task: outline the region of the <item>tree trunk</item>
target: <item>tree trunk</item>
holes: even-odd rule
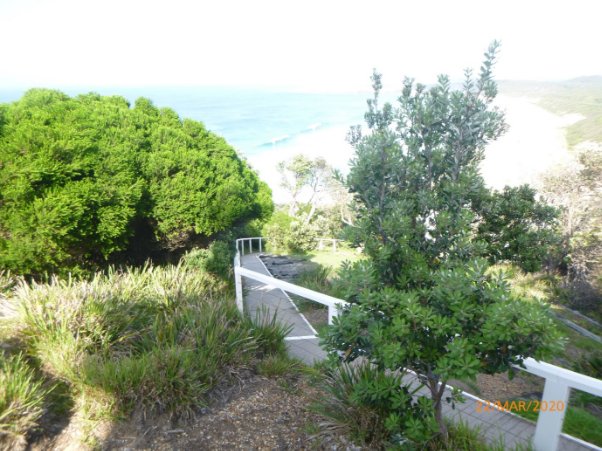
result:
[[[448,432],[447,427],[444,421],[442,413],[442,406],[440,398],[435,405],[435,419],[439,427],[439,431],[441,438],[444,443],[448,443]]]
[[[448,440],[448,432],[442,413],[442,405],[441,400],[442,400],[446,385],[446,381],[440,381],[436,378],[431,376],[432,377],[428,377],[428,386],[430,390],[432,400],[434,404],[434,416],[439,428],[439,432],[443,443],[447,444]]]
[[[316,208],[315,204],[311,203],[311,208],[304,222],[305,225],[308,225],[315,214]]]

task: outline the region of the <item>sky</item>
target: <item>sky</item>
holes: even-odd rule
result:
[[[598,0],[541,1],[537,0],[472,1],[398,0],[343,1],[333,0],[190,0],[0,0],[0,41],[2,45],[0,72],[0,88],[54,87],[169,86],[230,86],[267,87],[312,91],[340,91],[369,90],[371,72],[375,67],[396,89],[405,75],[430,84],[441,72],[460,80],[464,67],[478,67],[485,49],[494,38],[500,40],[502,45],[496,72],[497,79],[554,80],[602,74],[600,18],[602,14],[602,2]]]

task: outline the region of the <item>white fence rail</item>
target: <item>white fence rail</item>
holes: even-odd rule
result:
[[[324,242],[330,242],[332,247],[332,251],[336,253],[337,251],[337,243],[343,241],[343,240],[332,238],[316,238],[316,241],[318,241],[318,250],[323,250],[324,248]]]
[[[547,408],[540,408],[533,442],[534,450],[539,451],[552,451],[557,450],[566,411],[568,407],[570,388],[577,389],[598,396],[602,397],[602,380],[597,379],[544,362],[537,361],[531,357],[524,360],[525,368],[517,367],[517,369],[536,375],[545,379],[544,391],[540,405]],[[237,253],[234,262],[234,267],[236,291],[236,301],[239,311],[243,311],[243,298],[242,277],[246,277],[303,297],[328,307],[328,324],[332,325],[332,320],[348,302],[253,271],[241,266],[240,254],[244,255],[245,242],[251,254],[253,240],[258,240],[258,248],[261,253],[263,239],[259,237],[236,239]],[[553,410],[549,406],[564,406]],[[601,449],[591,444],[592,449]]]
[[[237,305],[242,305],[242,299],[239,301],[238,297],[239,290],[242,297],[242,287],[240,290],[238,288],[241,284],[241,277],[243,276],[266,284],[272,287],[279,288],[288,293],[295,294],[312,301],[319,303],[328,307],[328,324],[331,325],[334,317],[338,315],[340,308],[348,304],[347,302],[321,293],[271,277],[265,275],[239,266],[235,268],[235,276],[237,280]]]
[[[525,368],[520,369],[546,379],[533,441],[533,445],[536,451],[556,450],[557,449],[566,411],[568,408],[570,389],[574,388],[598,396],[602,396],[602,380],[594,378],[544,362],[537,361],[531,357],[524,361]],[[562,406],[563,408],[552,409],[552,406]]]
[[[257,248],[260,253],[263,252],[263,243],[264,237],[249,237],[247,238],[240,238],[236,240],[236,248],[239,253],[244,256],[245,254],[245,247],[247,247],[249,254],[253,252],[253,244],[255,240],[259,243]]]

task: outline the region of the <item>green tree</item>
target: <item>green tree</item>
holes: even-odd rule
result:
[[[312,162],[302,154],[298,154],[289,161],[282,161],[278,163],[278,170],[281,175],[281,186],[288,192],[291,197],[288,213],[291,218],[295,216],[299,207],[299,197],[303,189],[307,184],[310,177]]]
[[[325,191],[332,176],[333,171],[324,158],[318,157],[314,159],[310,159],[301,154],[299,154],[287,161],[283,161],[278,164],[278,169],[281,175],[281,185],[289,194],[291,198],[289,205],[289,216],[295,217],[304,205],[308,205],[308,210],[303,220],[306,225],[310,223],[320,202],[322,193]]]
[[[601,309],[602,289],[602,145],[591,143],[580,146],[576,164],[568,165],[548,173],[544,179],[543,191],[546,198],[561,210],[560,227],[562,235],[562,243],[557,264],[565,275],[564,286],[570,290],[569,298],[572,305],[583,310]]]
[[[525,271],[532,272],[540,270],[544,261],[554,247],[559,244],[559,237],[556,231],[556,220],[559,213],[557,209],[536,198],[536,191],[527,185],[517,187],[505,187],[503,191],[490,193],[484,197],[479,212],[481,219],[478,226],[478,238],[488,244],[487,253],[490,263],[508,261],[517,264]]]
[[[223,139],[207,130],[201,122],[180,119],[171,109],[157,109],[149,99],[138,99],[133,108],[120,96],[105,97],[92,93],[71,98],[58,91],[35,89],[27,92],[19,101],[0,107],[0,267],[24,274],[38,274],[48,271],[81,271],[109,262],[121,263],[133,246],[146,259],[156,247],[163,249],[187,248],[198,237],[208,237],[255,219],[267,219],[272,213],[271,191]],[[150,237],[143,236],[142,230],[150,231]]]
[[[558,335],[546,306],[533,300],[526,302],[513,296],[502,274],[488,272],[487,245],[478,239],[475,230],[480,220],[477,209],[487,192],[478,169],[485,145],[500,136],[506,128],[503,115],[493,104],[497,89],[492,70],[498,45],[494,42],[486,53],[479,75],[476,80],[468,69],[462,89],[452,90],[448,76],[440,76],[436,85],[430,88],[406,79],[396,107],[386,102],[381,108],[378,101],[382,86],[380,74],[373,74],[374,98],[368,102],[368,111],[365,116],[370,132],[364,136],[359,127],[353,128],[349,137],[357,152],[346,181],[360,208],[353,232],[364,245],[368,259],[346,266],[340,275],[339,286],[351,304],[334,323],[323,340],[330,350],[342,352],[348,362],[362,356],[382,370],[413,370],[430,392],[430,404],[440,435],[448,437],[441,413],[445,383],[451,379],[474,378],[477,374],[509,371],[529,356],[541,357],[559,345]],[[398,400],[407,398],[408,386],[391,395],[391,410],[386,424],[391,436],[409,434],[417,425],[394,408],[405,405]],[[371,387],[374,397],[379,397],[379,386]],[[416,402],[423,404],[425,400],[420,397]]]

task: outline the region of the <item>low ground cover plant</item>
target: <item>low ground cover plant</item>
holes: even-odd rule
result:
[[[35,425],[43,409],[50,408],[53,401],[47,397],[41,382],[34,378],[35,370],[70,387],[64,395],[72,398],[75,410],[90,420],[122,417],[139,408],[146,413],[166,413],[178,418],[189,418],[206,403],[206,394],[217,384],[225,381],[239,368],[253,366],[258,358],[284,354],[285,330],[269,317],[248,318],[238,313],[229,285],[219,278],[182,264],[177,266],[156,267],[148,265],[137,269],[111,270],[104,274],[98,273],[88,280],[51,278],[47,283],[19,282],[10,299],[17,309],[18,337],[29,362],[20,357],[5,358],[0,366],[0,378],[11,380],[12,386],[3,384],[0,393],[0,415],[2,428],[24,436]]]

